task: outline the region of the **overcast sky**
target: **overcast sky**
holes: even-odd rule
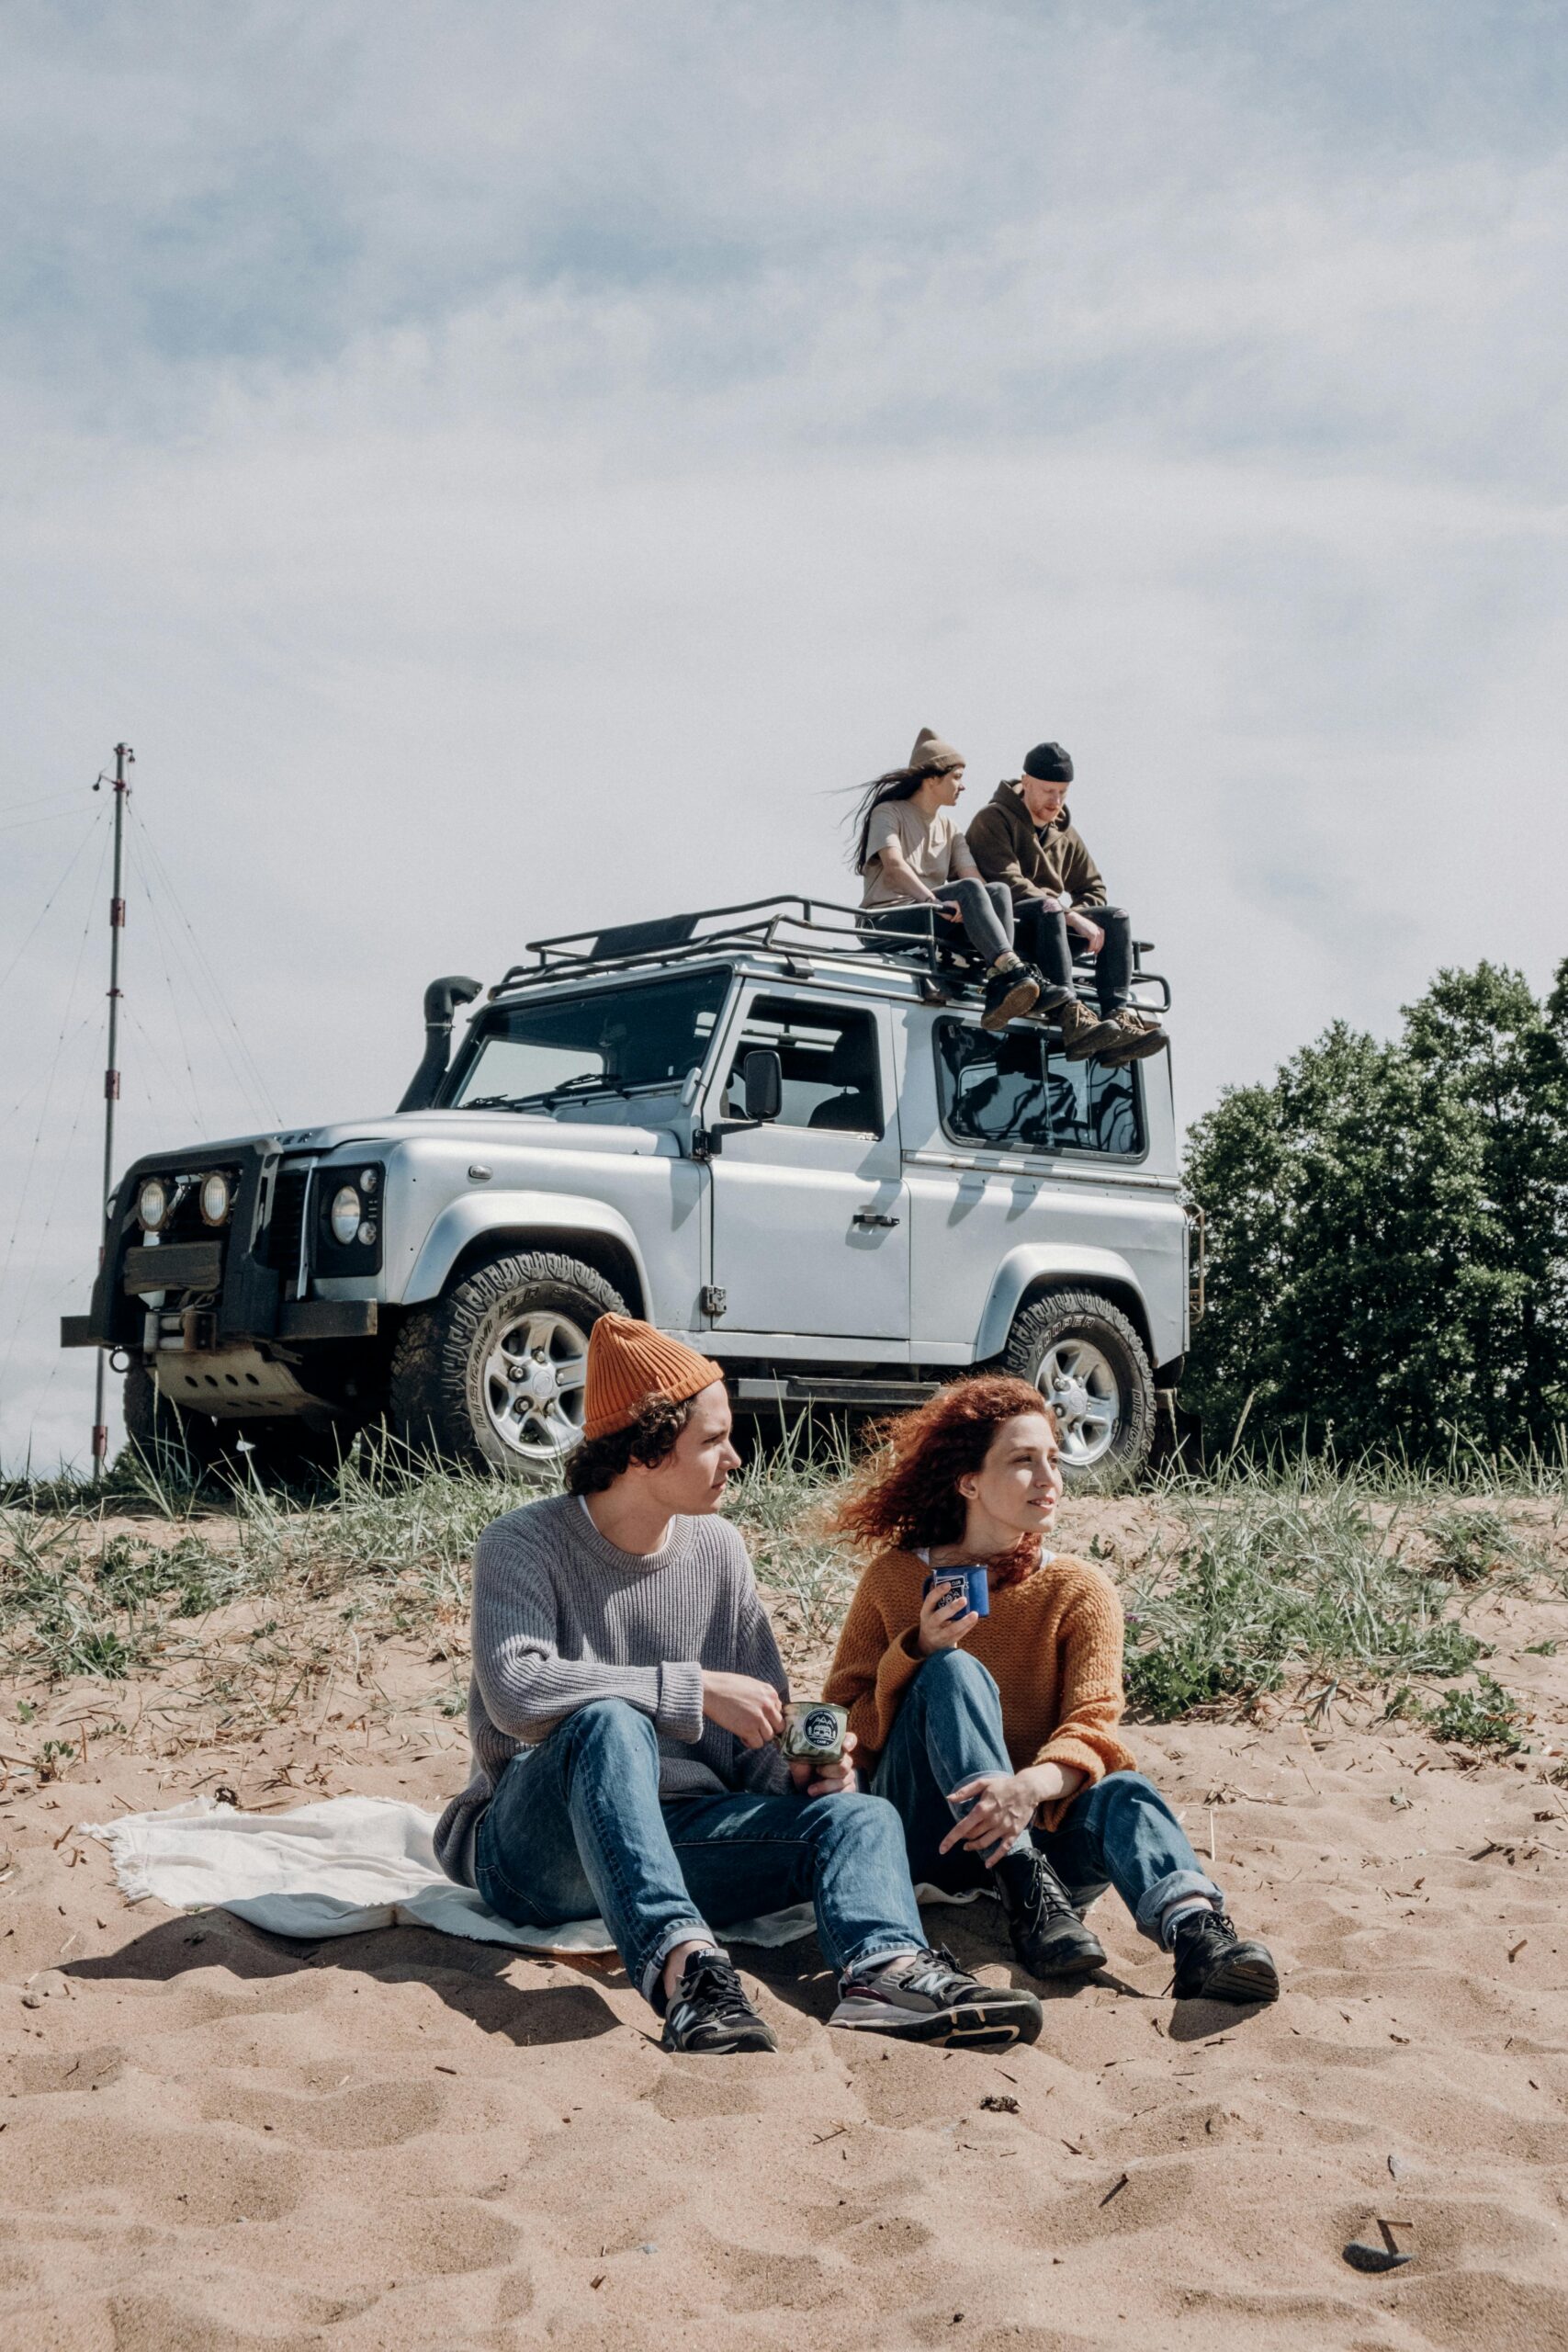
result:
[[[122,736],[137,750],[122,1151],[391,1106],[419,1054],[422,985],[446,969],[493,978],[539,933],[795,887],[845,896],[839,790],[903,758],[924,723],[967,752],[971,807],[1043,736],[1072,750],[1075,817],[1175,983],[1178,1102],[1189,1118],[1340,1016],[1385,1031],[1440,964],[1503,958],[1543,986],[1568,946],[1562,801],[1568,24],[1558,0],[1056,6],[965,0],[681,0],[97,6],[10,7],[1,114],[5,643],[0,791],[0,1459],[85,1454],[91,1363],[55,1351],[58,1313],[85,1305],[96,1245],[106,895],[90,781]]]

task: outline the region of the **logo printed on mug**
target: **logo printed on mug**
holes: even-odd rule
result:
[[[830,1702],[820,1701],[793,1701],[786,1703],[782,1748],[785,1758],[800,1760],[830,1761],[841,1757],[847,1726],[847,1711]]]
[[[990,1615],[988,1573],[985,1565],[976,1565],[933,1571],[927,1576],[922,1589],[924,1596],[938,1589],[945,1600],[963,1602],[966,1609],[982,1617]]]

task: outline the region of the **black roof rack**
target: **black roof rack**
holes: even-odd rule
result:
[[[852,954],[859,962],[876,950],[861,932],[859,910],[829,901],[787,894],[601,930],[558,934],[526,943],[527,961],[511,966],[491,994],[547,977],[574,977],[654,961],[663,964],[711,954],[720,947],[808,951],[814,954]]]
[[[525,944],[526,961],[513,965],[487,993],[492,1000],[507,990],[544,979],[586,977],[655,965],[665,967],[729,949],[773,952],[799,972],[807,968],[800,959],[847,961],[864,970],[868,963],[908,975],[912,964],[932,977],[940,967],[948,989],[964,969],[961,962],[955,974],[949,942],[937,942],[932,916],[922,907],[909,907],[907,940],[903,925],[881,922],[874,935],[864,928],[863,910],[822,899],[784,894],[604,929],[557,934]],[[1143,942],[1135,942],[1134,963],[1139,978],[1159,984],[1168,1007],[1170,989],[1163,976],[1142,968]]]

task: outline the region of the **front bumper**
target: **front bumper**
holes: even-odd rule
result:
[[[275,1335],[280,1341],[308,1343],[375,1338],[378,1329],[378,1302],[288,1301],[281,1306],[276,1334],[240,1333],[242,1340]],[[103,1340],[97,1336],[92,1313],[82,1315],[65,1315],[61,1317],[61,1346],[65,1349],[135,1343]],[[194,1321],[186,1338],[188,1346],[195,1351],[205,1343]]]
[[[299,1295],[310,1286],[310,1184],[315,1163],[286,1159],[274,1144],[262,1140],[225,1148],[220,1158],[236,1174],[231,1215],[221,1228],[149,1246],[135,1212],[141,1184],[148,1176],[198,1176],[215,1164],[211,1148],[157,1155],[136,1164],[121,1181],[88,1314],[62,1317],[61,1346],[141,1349],[152,1299],[163,1295],[158,1317],[166,1333],[170,1318],[178,1316],[185,1351],[195,1352],[268,1341],[289,1343],[363,1340],[376,1336],[379,1311],[376,1300],[330,1301]]]

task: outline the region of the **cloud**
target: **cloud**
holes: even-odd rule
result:
[[[500,971],[537,932],[791,886],[844,893],[837,791],[887,763],[927,720],[969,750],[976,795],[1044,732],[1074,748],[1080,821],[1178,987],[1179,1090],[1190,1115],[1227,1081],[1258,1077],[1335,1013],[1385,1025],[1438,964],[1493,954],[1544,979],[1558,956],[1563,532],[1559,312],[1565,171],[1552,58],[1491,11],[827,6],[421,9],[37,10],[0,140],[8,181],[13,368],[1,397],[13,695],[0,808],[80,775],[83,808],[0,874],[4,936],[20,939],[91,809],[85,785],[120,734],[138,744],[138,817],[159,845],[263,1080],[256,1085],[174,913],[132,884],[122,1159],[164,1139],[386,1106],[418,1053],[418,991],[434,970]],[[18,1259],[0,1286],[0,1455],[81,1448],[85,1364],[55,1357],[44,1298],[85,1299],[94,1245],[96,1035],[90,1026],[65,1054],[24,1201],[33,1131],[19,1113],[0,1142],[0,1253],[19,1214]],[[81,869],[0,1008],[0,1110],[39,1080],[87,927],[75,1022],[102,986],[102,903]]]

